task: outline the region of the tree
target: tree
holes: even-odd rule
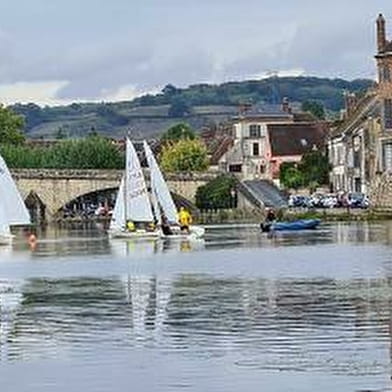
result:
[[[293,189],[297,189],[304,185],[304,176],[302,172],[295,163],[290,163],[284,162],[280,167],[280,181],[283,186],[287,188]]]
[[[235,189],[236,181],[232,176],[222,175],[212,180],[205,185],[198,188],[196,194],[196,205],[199,209],[203,210],[214,209],[212,210],[222,209],[233,208],[235,204],[234,196],[233,192]]]
[[[330,165],[327,157],[317,150],[315,151],[311,151],[303,155],[302,159],[298,164],[294,163],[283,163],[280,167],[280,182],[287,188],[291,188],[296,189],[303,186],[307,187],[328,184],[329,178]]]
[[[324,106],[320,103],[316,101],[313,101],[307,100],[302,103],[302,109],[304,112],[308,112],[312,114],[314,116],[319,119],[325,119],[325,111]]]
[[[38,168],[61,169],[120,169],[124,167],[124,155],[115,144],[113,144],[110,140],[100,136],[90,136],[86,138],[75,140],[62,140],[51,146],[47,147],[33,147],[29,145],[0,145],[0,152],[10,168]]]
[[[184,117],[191,112],[191,107],[187,100],[183,97],[179,95],[175,95],[171,100],[171,105],[168,111],[169,118],[170,117]]]
[[[321,151],[316,150],[307,153],[303,156],[299,165],[299,169],[303,174],[304,178],[304,182],[307,186],[312,183],[316,183],[320,185],[328,184],[329,180],[330,165],[328,159],[329,158],[320,152]]]
[[[165,172],[199,172],[204,171],[208,168],[209,164],[206,147],[200,140],[196,139],[192,140],[188,139],[182,139],[177,142],[164,145],[160,157],[161,166]]]
[[[167,130],[161,137],[161,141],[166,143],[167,142],[176,142],[182,139],[188,139],[192,140],[196,138],[196,136],[195,132],[188,124],[184,123],[178,123]]]
[[[22,116],[15,114],[11,109],[3,107],[0,103],[0,144],[21,144],[25,141],[25,137],[21,130],[23,129],[24,124],[24,120]]]
[[[174,95],[178,92],[178,90],[175,86],[171,84],[167,84],[162,90],[161,92],[166,96],[172,97]]]

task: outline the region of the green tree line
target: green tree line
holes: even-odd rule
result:
[[[47,147],[36,147],[26,144],[0,144],[0,153],[3,157],[10,168],[36,168],[59,169],[120,169],[124,168],[124,154],[119,150],[118,146],[113,144],[110,140],[99,136],[90,136],[84,139],[70,140],[62,140],[51,146]]]

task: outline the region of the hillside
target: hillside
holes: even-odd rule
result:
[[[311,77],[291,77],[275,78],[238,82],[230,82],[218,85],[200,84],[180,89],[168,84],[158,95],[146,95],[131,101],[108,103],[76,103],[66,106],[46,107],[42,108],[34,104],[17,104],[12,106],[13,110],[25,117],[25,133],[32,138],[81,137],[92,131],[116,138],[123,137],[127,132],[136,138],[156,136],[174,124],[184,120],[197,130],[206,125],[226,120],[237,113],[237,105],[241,103],[280,103],[283,97],[288,97],[291,102],[300,103],[309,100],[315,100],[322,104],[330,113],[337,112],[343,107],[343,92],[347,91],[359,93],[365,91],[374,83],[370,80],[357,80],[351,81]]]

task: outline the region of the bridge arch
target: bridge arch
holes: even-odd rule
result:
[[[111,212],[114,207],[119,188],[108,188],[95,191],[82,195],[80,195],[73,199],[68,201],[56,211],[54,217],[59,218],[74,217],[87,218],[97,216],[99,215],[99,209],[103,207],[102,213]],[[178,210],[182,205],[189,210],[195,215],[198,214],[198,209],[193,203],[182,196],[172,192],[172,196]],[[42,201],[38,206],[41,211],[42,209]]]

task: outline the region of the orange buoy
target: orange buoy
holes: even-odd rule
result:
[[[31,233],[28,238],[28,243],[33,250],[36,247],[37,239],[36,235],[33,233]]]

